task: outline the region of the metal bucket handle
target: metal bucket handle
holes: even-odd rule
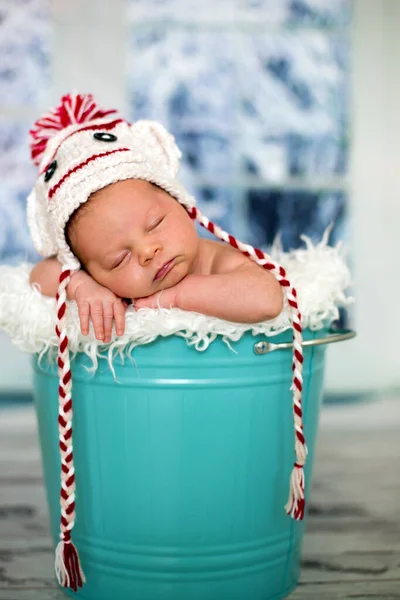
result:
[[[341,330],[337,329],[335,330],[330,330],[328,335],[324,337],[310,340],[303,341],[302,345],[303,347],[325,345],[325,344],[334,343],[354,338],[356,334],[355,330],[345,329]],[[271,343],[263,340],[254,344],[254,350],[255,354],[262,355],[278,350],[291,349],[293,346],[293,342]]]

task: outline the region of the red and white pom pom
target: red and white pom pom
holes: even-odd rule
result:
[[[48,141],[60,131],[70,125],[87,122],[104,117],[117,112],[115,109],[106,110],[98,106],[91,94],[87,94],[83,95],[75,93],[64,95],[61,99],[60,104],[54,109],[45,114],[35,122],[33,127],[29,132],[31,136],[31,157],[35,165],[39,165],[46,148]]]

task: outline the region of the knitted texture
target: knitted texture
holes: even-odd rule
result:
[[[81,266],[67,244],[64,231],[66,223],[73,212],[95,192],[114,182],[132,178],[145,180],[154,183],[167,191],[185,207],[190,208],[194,206],[195,200],[175,178],[180,154],[173,138],[160,124],[148,121],[139,121],[132,125],[118,120],[111,130],[109,120],[96,121],[91,127],[82,127],[79,131],[76,125],[69,128],[71,132],[67,137],[63,131],[56,136],[62,136],[56,154],[54,148],[44,153],[41,164],[49,168],[56,156],[57,167],[51,178],[46,181],[46,169],[40,177],[28,198],[27,211],[27,218],[35,248],[44,257],[57,255],[61,263],[68,264],[74,271]],[[105,142],[94,139],[93,132],[100,130],[111,133],[118,139],[114,142]]]

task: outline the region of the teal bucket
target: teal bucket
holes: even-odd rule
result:
[[[135,363],[115,359],[116,383],[106,361],[101,361],[94,375],[83,368],[92,364],[86,355],[78,354],[71,364],[73,383],[73,433],[76,485],[76,520],[72,538],[78,549],[87,583],[76,592],[64,590],[70,596],[90,600],[269,600],[286,597],[296,586],[300,571],[300,556],[304,525],[287,516],[284,509],[288,497],[290,475],[294,460],[294,434],[291,385],[291,350],[262,353],[257,355],[254,345],[265,340],[277,343],[292,340],[290,331],[271,338],[246,332],[238,342],[229,342],[235,353],[218,336],[203,353],[188,345],[182,337],[172,335],[135,348],[132,353]],[[60,506],[60,463],[58,443],[58,377],[56,365],[34,356],[34,394],[54,546],[59,542]],[[304,346],[303,395],[304,429],[309,452],[305,470],[307,500],[310,488],[319,410],[322,393],[325,345]],[[324,332],[304,332],[304,339],[322,338]]]

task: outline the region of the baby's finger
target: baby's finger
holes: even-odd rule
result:
[[[89,331],[89,321],[90,307],[88,302],[86,301],[85,301],[79,304],[78,303],[78,308],[81,330],[81,331],[83,335],[88,335]]]
[[[95,300],[91,306],[91,316],[97,340],[98,339],[103,341],[104,335],[103,312],[103,306],[101,300]]]
[[[117,301],[114,304],[114,315],[115,319],[116,331],[117,335],[123,335],[125,328],[125,312],[126,308],[124,307],[123,302]]]
[[[104,341],[107,343],[111,341],[111,336],[113,321],[113,313],[114,315],[113,306],[110,302],[103,305],[103,311],[104,333]]]

